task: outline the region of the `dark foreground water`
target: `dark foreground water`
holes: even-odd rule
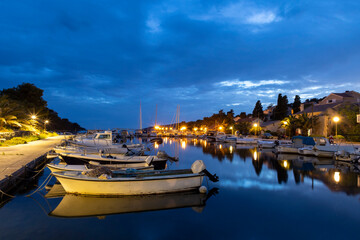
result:
[[[357,166],[335,163],[330,159],[321,159],[291,155],[276,155],[270,151],[260,151],[254,147],[241,145],[210,144],[202,140],[184,140],[166,139],[157,149],[165,150],[169,155],[178,156],[181,161],[167,165],[169,169],[189,168],[194,160],[203,159],[210,172],[217,174],[220,178],[219,183],[204,182],[211,194],[188,193],[154,196],[109,198],[93,198],[68,195],[64,197],[56,197],[56,189],[52,192],[42,191],[29,198],[24,195],[31,193],[34,189],[24,190],[13,199],[3,204],[0,210],[0,239],[154,239],[360,239],[360,180]],[[46,168],[43,174],[37,181],[29,184],[30,188],[41,184],[50,174]],[[54,178],[50,183],[55,184]]]

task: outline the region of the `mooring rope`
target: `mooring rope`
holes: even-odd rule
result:
[[[0,191],[2,194],[11,198],[15,198],[15,196],[8,194],[4,192],[0,189]]]
[[[50,174],[48,176],[44,181],[35,191],[30,194],[26,195],[26,197],[30,197],[31,196],[35,193],[41,190],[49,183],[53,176]]]

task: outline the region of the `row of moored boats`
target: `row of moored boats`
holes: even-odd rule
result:
[[[168,161],[177,161],[178,159],[170,157],[164,151],[158,151],[156,155],[146,154],[150,148],[141,144],[134,144],[130,145],[115,143],[113,141],[111,132],[105,132],[101,133],[97,133],[90,138],[77,138],[65,141],[62,145],[54,148],[54,153],[48,157],[54,157],[54,161],[47,165],[67,193],[86,195],[94,195],[103,196],[156,194],[187,191],[193,190],[206,191],[206,187],[201,187],[204,177],[208,177],[213,181],[218,181],[218,177],[209,173],[206,169],[205,164],[200,160],[196,160],[189,169],[170,170],[166,169]]]

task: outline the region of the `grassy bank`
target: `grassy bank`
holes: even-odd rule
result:
[[[48,137],[57,136],[57,134],[55,133],[42,133],[38,135],[25,136],[23,137],[15,137],[11,139],[0,143],[0,147],[13,146],[11,145],[25,144],[29,142],[35,141],[48,138]]]

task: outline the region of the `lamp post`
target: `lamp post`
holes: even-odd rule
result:
[[[283,122],[284,125],[285,125],[285,137],[287,135],[287,125],[288,125],[288,122],[286,121]],[[290,134],[289,134],[290,135]],[[289,137],[290,137],[290,136]]]
[[[232,130],[232,136],[233,134],[233,127],[231,125],[230,129]]]
[[[253,123],[255,124],[253,125],[255,129],[255,136],[257,136],[257,128],[258,124],[257,123]]]
[[[340,118],[337,116],[336,115],[333,119],[334,123],[335,121],[336,127],[336,131],[335,138],[337,138],[337,123],[339,122]]]
[[[46,130],[46,124],[50,123],[48,122],[50,121],[46,120],[44,122],[44,133]]]

